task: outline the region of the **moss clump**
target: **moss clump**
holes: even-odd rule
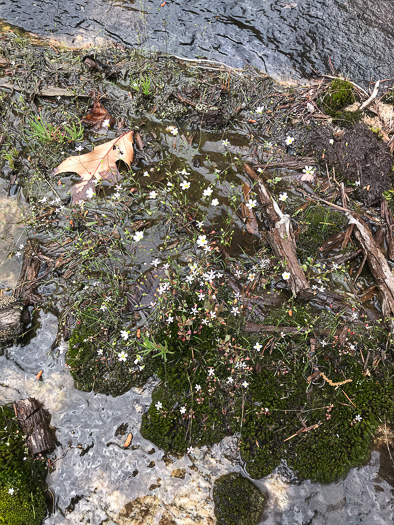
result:
[[[24,437],[20,430],[12,408],[7,406],[0,406],[0,427],[1,431],[0,438],[0,524],[13,525],[40,525],[46,513],[45,488],[46,467],[42,460],[35,460],[29,457],[24,441]]]
[[[314,257],[318,254],[318,250],[327,239],[333,235],[342,231],[345,227],[347,223],[346,217],[342,214],[338,212],[330,210],[321,206],[309,206],[303,214],[300,221],[299,238],[297,244],[298,253],[303,263],[307,257]]]
[[[344,108],[352,104],[356,101],[354,86],[350,82],[338,79],[336,79],[329,84],[325,92],[318,100],[318,105],[321,110],[333,117],[333,122],[343,125],[351,125],[357,122],[361,119],[362,115],[360,111],[343,111]]]
[[[213,496],[215,507],[215,513],[218,525],[257,525],[261,516],[265,502],[265,498],[259,489],[248,479],[237,473],[231,473],[231,474],[223,476],[215,481],[213,492]]]
[[[67,355],[67,362],[75,382],[75,387],[84,391],[93,391],[116,396],[121,395],[129,390],[133,386],[144,384],[154,370],[149,362],[146,367],[138,354],[138,347],[126,347],[124,341],[115,333],[113,318],[106,318],[101,310],[93,305],[83,310],[79,317],[76,325],[69,340],[69,349]],[[121,361],[119,357],[123,350],[126,354],[126,359]]]

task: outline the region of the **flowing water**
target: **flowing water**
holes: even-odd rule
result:
[[[346,75],[365,86],[372,80],[394,78],[394,13],[392,0],[299,0],[295,2],[284,0],[196,0],[192,2],[173,0],[160,7],[160,0],[72,0],[65,2],[53,0],[0,0],[0,19],[29,31],[56,37],[64,37],[77,44],[83,41],[101,42],[109,39],[130,46],[156,50],[191,58],[198,56],[221,61],[240,68],[249,63],[276,77],[293,78],[330,73],[329,59],[337,72]]]

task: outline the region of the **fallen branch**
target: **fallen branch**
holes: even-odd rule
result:
[[[362,111],[368,107],[373,101],[376,97],[377,96],[380,84],[380,80],[378,80],[375,84],[373,91],[370,97],[360,106],[359,111]]]

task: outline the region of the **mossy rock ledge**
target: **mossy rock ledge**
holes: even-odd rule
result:
[[[266,498],[258,488],[248,479],[237,473],[232,473],[218,478],[215,482],[213,490],[213,496],[215,507],[215,514],[218,525],[255,525],[259,522],[266,502]]]
[[[0,525],[40,525],[46,514],[47,508],[45,494],[46,486],[45,482],[46,472],[45,462],[41,459],[36,459],[29,456],[23,434],[19,428],[13,409],[9,406],[0,406],[0,413],[0,458]]]

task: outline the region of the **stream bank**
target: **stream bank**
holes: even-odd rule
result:
[[[48,478],[59,512],[46,520],[75,520],[74,507],[99,524],[110,516],[114,523],[138,523],[138,513],[151,509],[153,522],[213,521],[212,502],[206,509],[209,514],[192,514],[189,488],[183,492],[192,465],[213,476],[209,481],[197,477],[198,495],[206,503],[212,479],[239,467],[239,409],[247,399],[263,410],[285,412],[289,408],[264,388],[265,399],[250,398],[242,389],[279,378],[278,389],[300,377],[320,403],[318,387],[331,401],[332,387],[357,376],[358,385],[374,388],[370,375],[384,385],[391,368],[390,339],[383,318],[374,333],[378,346],[368,349],[369,358],[364,362],[365,342],[370,330],[367,321],[381,319],[378,290],[371,294],[372,276],[366,269],[359,277],[358,291],[348,277],[362,265],[361,253],[352,258],[354,265],[335,272],[324,253],[346,258],[350,253],[337,248],[347,223],[334,211],[305,200],[305,192],[314,195],[308,182],[329,202],[339,202],[339,174],[315,167],[323,152],[307,148],[305,133],[327,117],[319,107],[320,86],[287,90],[256,70],[241,72],[197,61],[191,69],[168,57],[165,63],[110,47],[86,66],[81,53],[36,47],[10,34],[5,46],[6,74],[3,78],[4,172],[9,189],[27,197],[30,212],[24,217],[41,266],[40,275],[50,275],[37,284],[32,326],[23,344],[7,349],[2,359],[8,370],[4,401],[32,395],[46,401],[63,448],[50,457],[55,469]],[[221,340],[222,349],[232,361],[217,364],[215,381],[221,385],[229,363],[238,390],[233,390],[235,433],[230,419],[225,423],[233,437],[215,436],[211,448],[175,437],[169,447],[182,455],[171,454],[169,466],[162,451],[140,435],[141,417],[157,418],[167,402],[157,389],[151,402],[154,383],[129,388],[136,378],[153,371],[174,389],[176,377],[168,377],[159,357],[150,361],[147,351],[177,353],[180,346],[168,347],[162,333],[171,315],[179,317],[172,341],[180,335],[188,342],[189,310],[194,309]],[[139,132],[132,173],[126,173],[115,190],[105,184],[93,199],[70,204],[67,194],[74,185],[70,175],[56,176],[51,170],[67,158],[122,135],[129,128]],[[250,162],[280,204],[298,225],[297,252],[311,285],[324,289],[314,296],[311,310],[289,294],[286,260],[280,260],[264,238],[262,224],[267,224],[257,205],[258,196],[243,163]],[[370,434],[378,422],[350,384],[347,393],[365,412],[338,413],[348,423],[347,436],[361,426],[363,442],[356,464],[368,460]],[[102,128],[99,133],[78,127],[94,102],[87,95],[94,90],[104,96],[100,100],[120,124],[113,130]],[[229,329],[242,335],[241,311],[250,327],[263,322],[262,335],[244,336],[237,354],[222,328],[207,311],[225,316]],[[364,208],[369,192],[363,181],[343,179],[355,209],[375,218],[377,210]],[[323,309],[326,290],[353,294],[350,304],[337,297],[339,309]],[[164,410],[180,427],[176,414],[191,397],[173,390],[174,402]],[[200,282],[201,305],[188,298],[187,276],[197,274]],[[371,508],[386,512],[390,488],[383,482]],[[240,273],[232,292],[213,283],[224,272],[230,284],[233,274]],[[198,368],[204,369],[208,386],[215,358],[206,353]],[[298,433],[302,420],[292,420],[284,439],[294,437],[305,447]],[[170,286],[186,297],[184,304],[171,303],[173,297],[161,297]],[[340,153],[346,146],[345,129],[341,135],[326,143]],[[36,381],[37,358],[30,345],[39,345],[43,381]],[[384,392],[378,391],[384,401],[375,408],[382,424],[388,414]],[[328,423],[338,415],[326,404],[317,406]],[[165,317],[153,318],[147,307],[157,300]],[[170,485],[176,493],[173,506],[161,496]],[[86,481],[89,477],[90,495],[81,500],[79,486]],[[72,394],[71,405],[62,405],[61,397],[42,394],[58,390],[65,399]],[[100,411],[111,421],[102,440]],[[376,147],[389,156],[389,149],[375,132]],[[274,360],[266,364],[257,353],[264,347]],[[38,314],[42,306],[60,316],[61,327],[58,333],[56,319],[50,312]],[[134,435],[130,450],[121,446],[129,431]],[[213,260],[195,250],[211,245]],[[322,360],[327,338],[331,349],[326,366]],[[365,472],[377,473],[377,454]],[[134,285],[141,274],[148,278],[145,288]],[[132,471],[134,451],[145,448]],[[341,475],[349,471],[351,464],[338,463]],[[65,357],[74,347],[73,360],[66,369]],[[353,508],[338,503],[340,512],[353,513]],[[29,387],[20,389],[20,369]],[[79,431],[75,422],[85,416],[87,421]],[[155,335],[148,341],[147,320]],[[206,389],[200,377],[195,392]],[[122,352],[132,361],[124,368]],[[123,468],[108,467],[111,458]],[[347,400],[335,399],[335,407],[339,408]],[[114,333],[113,318],[122,320]],[[72,375],[83,391],[74,390]],[[63,342],[72,335],[73,348]],[[74,123],[75,139],[67,134]],[[205,276],[208,262],[214,275]],[[359,325],[357,312],[367,317]],[[251,290],[257,303],[248,303]],[[196,204],[205,191],[201,209]],[[155,434],[152,441],[169,437]],[[198,338],[192,345],[200,353]],[[369,289],[370,298],[359,302]],[[109,497],[108,507],[98,504]],[[306,417],[298,403],[296,412]],[[115,398],[92,391],[116,394]],[[212,228],[220,234],[210,238]],[[383,187],[390,198],[389,184]]]

